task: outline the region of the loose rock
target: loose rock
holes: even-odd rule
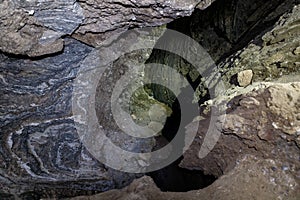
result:
[[[251,70],[246,70],[239,72],[237,75],[237,79],[239,86],[244,87],[245,87],[251,84],[251,83],[253,76],[253,71]]]

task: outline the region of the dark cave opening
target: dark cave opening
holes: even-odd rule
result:
[[[183,158],[182,156],[169,165],[161,169],[147,174],[153,179],[156,184],[162,191],[183,192],[204,188],[212,184],[217,178],[211,175],[206,175],[200,170],[193,170],[185,169],[178,166]],[[184,103],[192,104],[193,99],[193,95],[188,92],[184,88],[180,94],[174,101],[172,105],[172,110],[173,112],[171,116],[167,118],[166,122],[162,131],[162,136],[156,138],[157,144],[154,150],[158,149],[172,141],[177,134],[179,134],[181,138],[182,143],[175,147],[183,151],[185,140],[185,126],[189,124],[199,113],[198,106],[201,102],[195,103],[191,106],[191,110],[188,111],[189,115],[182,115],[181,107],[178,98],[184,97]],[[184,126],[179,126],[181,122]],[[209,95],[205,98],[209,99]]]
[[[266,2],[255,0],[250,1],[240,0],[234,0],[224,1],[220,0],[215,2],[208,8],[204,10],[200,10],[196,9],[190,17],[185,17],[177,19],[167,25],[167,28],[180,32],[191,37],[204,47],[217,64],[223,61],[229,56],[242,49],[252,40],[258,45],[262,43],[261,39],[255,37],[259,34],[266,31],[275,23],[286,8],[278,11],[274,16],[269,14],[282,5],[282,1],[278,0],[272,2],[267,0]],[[184,192],[192,190],[205,188],[214,182],[218,177],[203,174],[201,170],[191,170],[180,168],[179,165],[183,157],[180,157],[170,165],[154,172],[148,173],[153,179],[157,186],[163,191]],[[162,138],[156,138],[160,147],[171,141],[177,133],[186,130],[180,130],[178,125],[180,122],[186,125],[192,121],[195,116],[191,115],[182,119],[182,115],[179,102],[173,98],[166,99],[164,95],[163,89],[156,86],[152,88],[154,91],[154,97],[158,100],[172,107],[173,113],[167,120],[162,133]],[[174,67],[180,72],[181,69],[187,67],[193,67],[182,58],[178,58],[178,56],[171,53],[160,50],[154,50],[147,62],[159,63]],[[187,75],[185,77],[194,90],[200,85],[201,74],[197,80],[192,81]],[[193,101],[191,96],[183,91],[180,95],[184,96],[188,104]],[[198,105],[210,99],[209,93],[198,101]],[[180,41],[173,41],[169,38],[162,37],[160,42],[169,41],[169,43],[180,43]],[[235,84],[237,78],[233,76],[229,83]],[[177,46],[184,51],[184,44]],[[259,8],[265,8],[266,12],[260,12]],[[176,148],[183,148],[183,144]],[[170,99],[174,102],[170,105]],[[183,143],[185,138],[182,138]]]
[[[184,158],[182,156],[169,165],[161,169],[147,174],[153,179],[157,186],[163,191],[184,192],[192,190],[201,189],[206,187],[213,183],[217,178],[211,175],[206,175],[200,170],[190,170],[179,167],[180,162]],[[175,101],[172,108],[174,113],[167,119],[166,123],[162,132],[162,136],[159,138],[157,138],[157,143],[162,146],[166,145],[167,140],[169,143],[179,131],[185,131],[179,129],[179,125],[181,116],[179,101]],[[184,143],[184,138],[182,138],[182,144],[176,148],[183,149]],[[182,123],[188,123],[188,120],[183,120]]]
[[[147,174],[148,175],[152,178],[157,186],[161,191],[178,192],[186,192],[188,191],[202,189],[212,184],[217,178],[211,175],[206,175],[200,170],[190,170],[182,168],[178,166],[180,163],[182,159],[182,157],[177,160],[168,166],[164,168]]]
[[[180,137],[181,143],[176,145],[176,150],[180,150],[182,152],[185,145],[185,127],[192,122],[194,118],[200,115],[201,111],[201,104],[210,99],[210,95],[206,87],[207,94],[197,101],[196,103],[194,93],[198,87],[202,87],[201,82],[201,74],[194,74],[197,78],[192,78],[190,73],[186,74],[183,74],[183,69],[187,69],[191,72],[192,71],[197,73],[197,70],[185,59],[173,53],[158,49],[154,49],[150,57],[145,63],[158,63],[173,67],[179,73],[184,76],[193,91],[189,90],[188,87],[181,88],[181,93],[177,96],[169,89],[159,85],[155,84],[148,85],[146,88],[151,91],[151,95],[157,100],[171,107],[173,113],[167,119],[162,130],[162,136],[156,137],[156,141],[157,143],[153,150],[159,149],[166,145],[174,139],[174,137],[178,135]],[[193,190],[202,189],[212,184],[218,177],[204,174],[202,170],[191,170],[183,168],[179,166],[184,156],[180,156],[179,158],[167,166],[159,170],[147,173],[154,181],[157,186],[161,191],[180,192],[185,192]],[[187,35],[191,35],[189,27],[190,21],[190,17],[185,17],[176,20],[168,24],[168,28],[178,31]],[[171,38],[166,38],[162,36],[159,42],[165,43],[165,41],[174,42]],[[150,69],[149,71],[145,70],[147,74],[152,74]],[[169,78],[167,74],[165,78]],[[175,41],[179,43],[182,41]]]
[[[238,86],[238,72],[245,69],[253,69],[254,77],[252,83],[273,82],[276,88],[287,97],[274,102],[265,98],[274,95],[269,89],[265,92],[261,89],[238,96],[228,102],[227,112],[232,117],[229,122],[242,119],[259,117],[258,122],[263,121],[262,132],[255,132],[257,127],[244,123],[222,130],[224,136],[215,150],[206,160],[199,163],[185,157],[185,165],[182,156],[167,166],[159,170],[147,173],[162,191],[183,192],[211,187],[207,190],[199,192],[215,199],[238,199],[250,199],[254,196],[259,199],[272,195],[282,198],[300,199],[291,195],[300,176],[294,169],[299,165],[297,134],[288,134],[283,130],[278,130],[272,120],[267,104],[276,104],[278,110],[291,110],[289,118],[298,120],[293,107],[297,107],[297,102],[292,101],[297,88],[298,74],[299,37],[297,31],[300,20],[297,14],[299,6],[292,14],[293,5],[299,4],[300,0],[215,0],[205,11],[195,8],[184,11],[184,7],[175,7],[159,2],[141,1],[132,6],[123,0],[106,2],[98,6],[96,0],[71,2],[71,4],[46,0],[39,5],[17,1],[0,0],[3,11],[0,26],[7,37],[3,37],[0,50],[0,79],[2,96],[0,110],[1,141],[0,158],[2,162],[0,184],[0,199],[61,199],[110,191],[98,197],[76,197],[80,199],[138,199],[147,198],[143,190],[151,187],[148,182],[141,187],[140,183],[129,186],[133,180],[140,178],[143,174],[131,174],[110,168],[93,156],[76,132],[74,123],[79,119],[72,111],[75,80],[81,68],[90,68],[96,60],[103,65],[106,60],[96,59],[96,54],[90,57],[103,41],[106,48],[124,38],[118,35],[127,29],[161,25],[172,19],[181,17],[166,25],[168,29],[176,30],[191,37],[207,50],[219,68],[228,85]],[[166,98],[163,92],[165,88],[156,88],[153,95],[155,99],[169,106],[174,113],[168,117],[161,136],[156,138],[156,148],[161,148],[172,141],[177,134],[182,134],[181,141],[176,148],[183,150],[185,128],[180,128],[179,124],[188,125],[196,115],[202,114],[200,105],[210,98],[208,93],[197,93],[200,100],[187,110],[181,107],[177,97]],[[97,114],[107,127],[108,134],[115,143],[126,149],[125,144],[136,141],[119,136],[118,127],[114,125],[109,108],[111,86],[117,82],[129,65],[123,61],[134,59],[144,62],[144,50],[139,54],[133,51],[132,55],[122,57],[111,64],[116,70],[117,75],[103,74],[104,86],[101,91],[107,91],[97,106]],[[170,65],[183,73],[188,67],[188,61],[161,51],[154,50],[149,62]],[[195,199],[190,193],[170,196],[151,190],[150,198],[181,199]],[[196,78],[188,73],[184,75],[194,90],[203,82],[201,75]],[[179,96],[189,105],[194,100],[192,94],[183,90]],[[247,153],[258,158],[245,160],[250,164],[243,164],[235,158]],[[170,40],[173,47],[183,51],[187,49],[182,41]],[[143,142],[137,143],[134,151],[146,152]],[[240,127],[250,129],[250,135],[245,134],[241,137],[235,131],[241,134]],[[216,176],[209,175],[200,170],[189,170],[179,166],[187,166],[191,169],[205,169],[206,173],[216,174]],[[107,43],[107,37],[117,34],[116,41]],[[293,129],[297,124],[292,121],[283,129]],[[152,140],[146,149],[150,151],[154,144]],[[218,179],[222,173],[231,179]],[[230,171],[234,164],[239,167],[237,171]],[[245,108],[247,103],[260,104]],[[291,84],[292,88],[277,86]],[[248,177],[246,169],[253,169]],[[216,179],[223,188],[216,187]],[[73,31],[64,31],[73,25]],[[201,199],[210,199],[205,196],[197,196]],[[62,45],[62,49],[58,51],[57,44]],[[190,114],[183,118],[183,111]],[[170,79],[175,86],[177,80]],[[255,186],[252,192],[250,183]],[[276,185],[272,184],[275,176]],[[282,119],[280,112],[277,118]],[[246,138],[254,138],[258,140],[250,140]],[[258,172],[264,172],[262,177]],[[267,161],[274,160],[275,164]],[[164,29],[165,25],[158,29]]]

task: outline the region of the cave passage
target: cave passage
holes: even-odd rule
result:
[[[167,28],[180,32],[191,37],[207,50],[211,57],[217,64],[233,53],[247,45],[263,28],[268,27],[277,21],[279,15],[267,18],[270,12],[283,2],[279,0],[271,1],[267,2],[255,0],[248,1],[242,0],[234,0],[224,1],[220,0],[213,3],[210,7],[203,11],[196,9],[190,17],[185,17],[177,19],[167,25]],[[184,169],[179,167],[182,157],[161,170],[149,173],[159,188],[163,191],[183,192],[191,190],[200,189],[209,186],[218,178],[210,175],[204,175],[202,171]],[[179,103],[174,96],[168,97],[164,94],[170,93],[163,88],[156,85],[151,88],[155,99],[172,107],[173,114],[167,120],[162,133],[163,138],[157,138],[157,142],[159,147],[165,146],[167,142],[162,140],[166,140],[170,142],[176,134],[182,133],[186,130],[180,130],[178,124],[183,123],[184,127],[190,123],[197,114],[186,117],[182,117]],[[191,71],[192,65],[182,58],[169,52],[154,49],[148,61],[150,63],[160,63],[169,66],[173,66],[178,72]],[[162,36],[159,41],[167,43],[165,44],[173,43],[184,52],[188,46],[181,41],[176,41],[166,37]],[[183,74],[195,91],[195,89],[200,86],[201,73],[198,78],[193,80],[189,77],[189,73]],[[192,103],[193,97],[189,94],[185,94],[183,89],[180,95],[184,96],[187,103]],[[199,96],[199,105],[209,99],[210,94]],[[258,12],[260,7],[268,9],[267,12]],[[181,137],[183,143],[175,148],[183,148],[184,144],[184,137]],[[173,77],[167,77],[176,84],[177,80]],[[244,20],[253,17],[253,20]]]
[[[205,175],[202,171],[198,170],[190,170],[182,168],[178,166],[180,162],[182,159],[182,157],[177,160],[168,166],[164,168],[147,174],[147,175],[151,176],[157,186],[158,187],[159,187],[161,191],[180,192],[185,192],[204,188],[212,184],[217,178],[211,175]]]
[[[163,191],[184,192],[192,190],[201,189],[206,187],[213,183],[217,178],[213,176],[209,175],[205,175],[202,171],[198,170],[190,170],[179,167],[179,165],[183,157],[181,157],[168,166],[162,169],[152,172],[148,173],[147,175],[151,176],[154,181],[159,188]],[[179,129],[179,124],[181,120],[181,115],[179,101],[175,101],[172,107],[173,113],[170,117],[168,117],[165,125],[162,131],[162,135],[163,139],[161,138],[157,138],[157,141],[160,146],[164,146],[163,143],[159,141],[164,139],[168,141],[168,142],[172,140],[176,134],[179,134],[179,131],[185,131]],[[176,147],[182,149],[184,145],[184,138],[183,137],[181,146]],[[188,121],[183,120],[182,123],[187,123]]]
[[[147,174],[153,179],[157,186],[163,191],[184,192],[192,190],[201,189],[206,187],[213,183],[217,178],[213,176],[209,175],[205,175],[202,171],[198,170],[190,170],[179,167],[179,164],[183,158],[182,156],[168,166],[164,167],[164,168]],[[157,142],[157,147],[154,148],[160,148],[165,145],[169,142],[174,138],[176,134],[180,134],[182,137],[181,139],[182,143],[175,147],[182,150],[184,146],[185,126],[193,120],[199,112],[197,108],[198,103],[196,103],[190,108],[195,109],[187,112],[191,114],[186,117],[182,117],[181,108],[177,97],[172,105],[172,115],[167,118],[166,122],[162,131],[162,136],[156,138]],[[180,98],[180,96],[184,96],[185,103],[192,104],[193,94],[187,94],[184,89],[183,89],[178,98]],[[178,124],[183,123],[182,129]]]
[[[194,118],[200,115],[200,105],[210,98],[209,92],[196,102],[194,94],[197,88],[204,86],[200,85],[201,75],[199,74],[194,74],[197,78],[190,77],[191,73],[183,74],[185,70],[197,72],[194,67],[187,61],[175,54],[162,50],[154,49],[151,56],[146,63],[160,63],[169,66],[173,66],[176,71],[185,77],[191,87],[193,88],[194,92],[187,89],[188,86],[184,88],[181,88],[179,96],[176,97],[172,91],[162,86],[156,84],[146,87],[151,90],[151,93],[155,99],[171,107],[173,113],[167,119],[162,130],[162,136],[156,138],[157,145],[154,150],[161,148],[173,140],[175,136],[179,135],[181,143],[176,145],[177,150],[183,151],[185,143],[185,127],[192,122]],[[182,156],[169,165],[159,170],[147,174],[153,179],[158,188],[162,191],[179,192],[183,192],[205,188],[213,183],[217,178],[211,175],[206,175],[200,170],[190,170],[179,167],[179,165],[184,156]],[[183,25],[189,24],[190,18],[186,17],[175,20],[172,24],[168,24],[168,28],[179,31],[187,35],[190,35],[188,28]],[[179,104],[179,99],[183,100],[183,103],[190,106],[183,106]],[[172,77],[165,77],[175,82],[173,84],[177,84],[176,80]]]

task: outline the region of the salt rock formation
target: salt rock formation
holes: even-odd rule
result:
[[[59,1],[49,0],[44,1],[36,0],[2,0],[0,3],[1,14],[0,15],[0,50],[7,53],[35,57],[56,53],[61,51],[64,45],[62,37],[68,35],[74,35],[74,37],[91,45],[96,46],[104,40],[114,34],[123,32],[130,28],[135,27],[158,26],[169,22],[177,18],[190,15],[196,6],[203,8],[210,5],[211,1],[191,0],[181,0],[163,1],[145,0],[141,1],[127,0],[118,0],[114,1],[104,0],[84,0],[80,1],[72,0],[57,0]]]
[[[277,199],[299,199],[300,169],[299,153],[300,145],[300,111],[299,35],[300,9],[299,0],[250,1],[244,0],[217,1],[209,0],[141,0],[103,0],[0,0],[0,164],[0,199],[19,199],[64,198],[83,195],[74,199]],[[107,136],[122,148],[133,152],[148,151],[158,147],[154,139],[138,139],[127,136],[114,123],[109,102],[113,85],[133,65],[152,61],[157,64],[161,60],[168,64],[172,65],[198,87],[195,97],[202,103],[200,116],[187,126],[187,131],[194,131],[194,125],[200,125],[195,139],[184,155],[179,167],[192,170],[200,170],[217,178],[215,182],[206,188],[184,193],[161,192],[150,177],[139,174],[131,174],[113,170],[97,160],[83,144],[75,129],[77,120],[72,111],[73,84],[81,68],[87,69],[100,64],[110,68],[97,76],[103,75],[107,77],[97,83],[95,106],[99,122],[107,126]],[[189,64],[182,59],[163,52],[146,49],[124,55],[109,62],[106,58],[111,58],[116,55],[112,53],[107,57],[100,57],[101,48],[95,48],[112,35],[117,36],[127,30],[138,27],[159,26],[168,23],[167,27],[183,32],[192,37],[204,47],[216,62],[216,72],[220,72],[226,91],[222,91],[212,99],[208,100],[209,95],[204,83],[207,79],[214,85],[214,77],[201,77],[188,69]],[[153,129],[160,129],[162,125],[158,117],[165,119],[166,115],[156,112],[148,112],[152,104],[157,104],[172,114],[171,106],[175,97],[167,99],[160,87],[157,91],[161,98],[148,98],[149,94],[141,91],[133,101],[131,109],[132,118],[141,123],[158,120]],[[210,119],[210,110],[221,105],[225,109],[226,115],[218,116],[220,123],[216,130],[221,137],[205,158],[199,157],[199,151],[203,143]],[[244,84],[235,81],[235,77],[238,73],[252,70],[253,74]],[[178,49],[184,51],[188,44],[173,41]],[[154,46],[166,26],[157,29],[159,33],[152,41]],[[116,51],[127,47],[110,45]],[[176,77],[168,77],[173,82],[176,87]],[[147,167],[147,162],[135,161]],[[108,152],[107,156],[113,159],[114,155]],[[135,35],[124,40],[137,38]],[[94,196],[86,196],[101,193]]]

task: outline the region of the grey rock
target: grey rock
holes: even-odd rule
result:
[[[262,66],[259,54],[259,45],[253,45],[257,49],[251,49],[249,43],[260,44],[264,33],[278,25],[273,25],[279,17],[285,13],[290,12],[294,5],[300,1],[289,0],[263,1],[255,0],[251,1],[241,0],[235,1],[232,0],[228,1],[215,1],[207,9],[203,10],[196,9],[191,16],[176,21],[176,23],[170,23],[168,27],[182,32],[201,44],[201,45],[209,54],[218,67],[215,67],[211,76],[201,75],[201,82],[196,91],[196,99],[198,100],[208,96],[207,83],[211,86],[217,84],[219,79],[214,77],[215,74],[222,74],[226,87],[230,87],[231,78],[239,72],[248,69],[252,69],[254,74],[253,80],[255,81],[260,74],[269,74],[268,67]],[[154,50],[149,60],[152,62],[165,64],[169,66],[176,66],[176,70],[180,71],[185,76],[189,76],[193,84],[198,84],[199,74],[195,73],[192,66],[184,60],[167,52],[163,52],[159,50]],[[276,51],[286,51],[290,48],[296,49],[297,44],[296,39],[290,38],[289,48],[287,47],[282,50],[281,45],[266,47],[263,54],[267,58],[270,53]],[[157,88],[153,88],[157,99],[165,103],[166,99],[162,94],[167,91]],[[241,59],[237,58],[241,53],[247,51],[237,51],[244,48],[245,46],[249,46],[247,50],[254,53],[246,59]],[[176,48],[185,51],[188,49],[189,44],[185,44],[181,41],[172,41],[172,39],[166,38],[172,43],[177,44]],[[297,71],[296,61],[287,68],[279,70],[281,71]],[[169,77],[165,75],[167,79],[172,81],[176,86],[177,77]],[[290,54],[292,58],[292,62],[298,57]],[[212,63],[206,63],[207,68],[211,67]],[[297,38],[296,33],[291,36]],[[236,68],[235,61],[239,67]],[[251,66],[247,63],[253,63]],[[175,99],[170,99],[171,102]]]
[[[113,34],[118,34],[123,31],[123,32],[129,28],[139,27],[158,26],[168,23],[177,18],[191,15],[198,3],[202,2],[202,4],[207,5],[207,4],[200,0],[175,0],[167,1],[161,0],[157,1],[151,0],[144,0],[140,1],[134,0],[117,0],[112,2],[108,0],[81,0],[80,4],[84,10],[85,20],[75,33],[74,37],[87,43],[93,46],[97,46],[104,40]]]
[[[97,46],[113,34],[120,34],[129,28],[148,26],[156,26],[167,23],[177,18],[190,15],[194,8],[205,9],[212,1],[189,0],[155,1],[116,0],[112,1],[88,0],[45,1],[2,0],[0,4],[0,50],[6,54],[0,54],[0,198],[14,199],[19,198],[23,199],[58,198],[77,195],[85,195],[123,187],[142,174],[123,173],[109,168],[98,161],[83,144],[77,133],[76,121],[72,111],[73,82],[80,67],[90,68],[101,64],[109,67],[105,72],[92,75],[105,77],[98,83],[96,93],[96,110],[99,123],[105,125],[107,137],[121,148],[133,152],[149,152],[156,143],[151,139],[143,139],[130,137],[117,127],[111,114],[110,100],[114,83],[133,65],[146,62],[145,60],[175,65],[176,69],[193,81],[197,81],[199,75],[191,72],[187,63],[179,57],[168,57],[167,53],[157,52],[149,59],[150,50],[142,50],[116,58],[110,63],[106,56],[116,57],[114,53],[128,47],[122,46],[113,46],[113,51],[102,57],[90,47],[68,37],[62,38],[69,35],[90,45]],[[161,193],[150,178],[137,180],[124,190],[115,190],[99,195],[104,199],[120,198],[175,199],[219,199],[225,197],[229,199],[245,199],[244,194],[249,194],[248,199],[253,199],[253,194],[262,199],[286,198],[293,195],[299,185],[299,149],[300,145],[299,126],[299,83],[292,83],[285,85],[279,84],[268,88],[264,87],[256,91],[250,91],[251,85],[247,93],[228,101],[228,117],[222,130],[220,141],[208,157],[200,159],[198,154],[209,120],[201,115],[201,129],[191,147],[185,154],[181,166],[190,169],[198,169],[217,176],[224,175],[213,185],[205,189],[186,193]],[[179,29],[187,27],[185,31],[204,46],[216,61],[242,47],[247,46],[219,64],[225,83],[230,85],[229,79],[234,74],[249,69],[253,71],[255,81],[299,73],[299,5],[293,11],[283,15],[274,26],[270,24],[299,1],[290,0],[282,1],[252,1],[238,0],[226,2],[225,6],[217,1],[204,11],[196,11],[186,24],[184,20]],[[159,130],[166,113],[149,112],[149,105],[160,103],[154,99],[149,101],[147,94],[143,93],[135,99],[144,105],[132,104],[132,118],[146,122],[155,130]],[[136,161],[142,167],[148,167],[148,157],[142,157]],[[167,39],[183,50],[190,48],[185,44]],[[167,99],[162,94],[160,101],[171,104],[174,99]],[[40,58],[17,58],[11,54]],[[114,155],[106,151],[108,159],[114,160]],[[170,81],[176,85],[176,77],[170,77]],[[258,115],[260,119],[253,126],[253,121]],[[166,105],[161,103],[167,111],[167,115],[171,113]],[[54,56],[39,57],[60,52]],[[217,102],[212,99],[208,105],[212,105]],[[207,95],[204,90],[199,97]],[[297,81],[298,76],[293,76],[293,80]],[[261,29],[261,25],[271,29]],[[272,169],[285,169],[278,172]]]
[[[250,1],[244,0],[238,0],[236,1],[230,0],[225,2],[219,1],[214,2],[211,6],[204,10],[196,10],[191,16],[190,25],[191,34],[192,38],[199,42],[209,53],[213,59],[217,62],[221,61],[225,57],[242,48],[246,45],[259,34],[260,34],[262,29],[270,27],[280,16],[292,9],[293,5],[300,1],[288,0],[263,1],[255,0]],[[208,0],[204,2],[211,2]]]
[[[80,25],[84,18],[83,11],[79,4],[74,0],[57,0],[59,1],[52,0],[42,1],[38,0],[22,1],[18,0],[14,0],[15,8],[25,11],[30,15],[32,15],[45,27],[62,34],[70,34]]]
[[[202,7],[210,4],[209,2],[198,0],[181,0],[163,1],[145,0],[141,1],[127,0],[118,0],[114,1],[104,0],[83,0],[79,1],[73,0],[47,0],[43,1],[37,0],[3,0],[0,4],[1,13],[0,16],[0,50],[7,53],[35,57],[60,52],[63,48],[63,41],[61,38],[66,35],[70,35],[92,46],[97,46],[103,41],[114,34],[118,34],[132,27],[137,27],[158,26],[169,22],[177,18],[190,15],[198,4],[201,3]]]
[[[0,153],[0,194],[12,194],[20,198],[29,198],[32,194],[39,198],[67,196],[72,196],[82,194],[89,194],[89,191],[105,191],[110,189],[122,187],[128,184],[138,175],[122,173],[106,167],[93,157],[83,145],[78,135],[72,114],[72,101],[73,81],[76,76],[82,61],[93,49],[71,38],[65,38],[65,48],[63,53],[57,56],[34,60],[10,58],[0,53],[0,127],[1,132],[0,137],[1,144]],[[133,146],[127,141],[128,148],[135,148],[137,152],[142,146]]]
[[[287,75],[299,75],[299,54],[297,54],[297,49],[299,45],[299,21],[300,17],[299,12],[300,8],[299,4],[292,7],[291,10],[281,16],[275,25],[265,32],[262,33],[257,36],[245,47],[239,51],[225,59],[224,61],[220,62],[219,67],[224,74],[223,79],[225,83],[230,82],[230,78],[237,73],[244,70],[253,70],[253,82],[266,81],[276,81]]]
[[[161,25],[171,21],[173,19],[191,14],[194,8],[199,1],[191,0],[186,1],[180,0],[165,1],[159,0],[160,1],[145,0],[141,1],[125,0],[117,0],[112,2],[107,0],[102,1],[98,0],[84,0],[79,3],[84,9],[86,18],[83,24],[77,31],[78,33],[95,32],[101,33],[111,31],[115,29],[134,27]],[[102,19],[100,20],[94,20],[96,19]]]
[[[75,0],[67,1],[21,1],[17,0],[13,1],[8,1],[4,0],[0,5],[2,11],[0,15],[1,40],[0,45],[0,49],[1,51],[13,54],[24,55],[31,57],[36,57],[44,55],[51,54],[62,51],[64,45],[61,36],[72,33],[79,25],[83,19],[83,14],[81,8]]]

